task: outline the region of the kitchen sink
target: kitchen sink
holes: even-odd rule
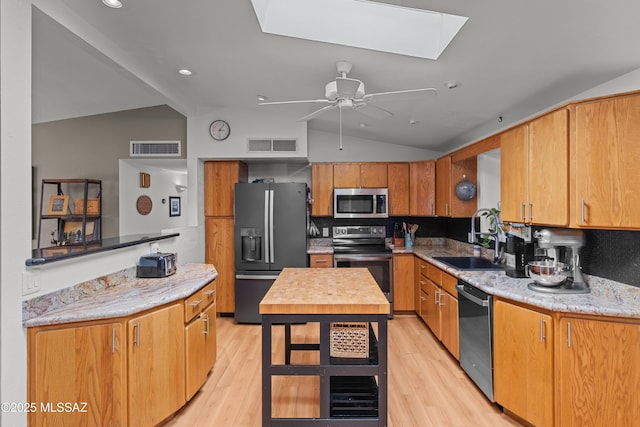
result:
[[[502,266],[484,258],[469,256],[463,257],[434,257],[435,260],[439,261],[459,270],[504,270]]]

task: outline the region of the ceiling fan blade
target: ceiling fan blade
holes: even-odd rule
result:
[[[334,108],[337,107],[337,104],[332,104],[334,105],[329,105],[321,108],[297,120],[298,122],[307,121],[312,119],[318,116],[326,111]]]
[[[394,91],[385,92],[368,94],[363,96],[363,100],[375,102],[379,100],[404,100],[420,98],[431,95],[433,96],[437,95],[437,90],[434,88],[422,88],[418,89],[414,89]]]
[[[314,100],[304,100],[284,101],[262,102],[258,103],[258,105],[278,105],[291,104],[312,103],[330,103],[334,102],[326,99],[316,99]]]
[[[393,116],[393,113],[379,107],[371,105],[365,103],[361,103],[354,106],[354,110],[365,115],[378,120],[381,120],[389,118]]]

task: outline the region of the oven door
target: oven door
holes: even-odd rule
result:
[[[390,303],[390,317],[392,317],[393,309],[393,282],[392,253],[381,253],[379,254],[334,254],[334,267],[339,268],[367,268],[371,273]]]

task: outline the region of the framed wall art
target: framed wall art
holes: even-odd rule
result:
[[[181,214],[181,198],[179,197],[175,197],[171,196],[173,197],[169,197],[169,216],[171,217],[180,216]]]
[[[65,195],[51,195],[50,197],[47,214],[52,215],[65,215],[68,213],[69,201],[69,196]]]

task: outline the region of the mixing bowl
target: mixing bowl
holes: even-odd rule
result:
[[[566,272],[570,271],[570,267],[566,264],[560,262],[556,262],[552,260],[546,260],[544,261],[535,261],[527,263],[526,270],[527,274],[538,284],[546,286],[555,286],[561,284],[567,280]]]

